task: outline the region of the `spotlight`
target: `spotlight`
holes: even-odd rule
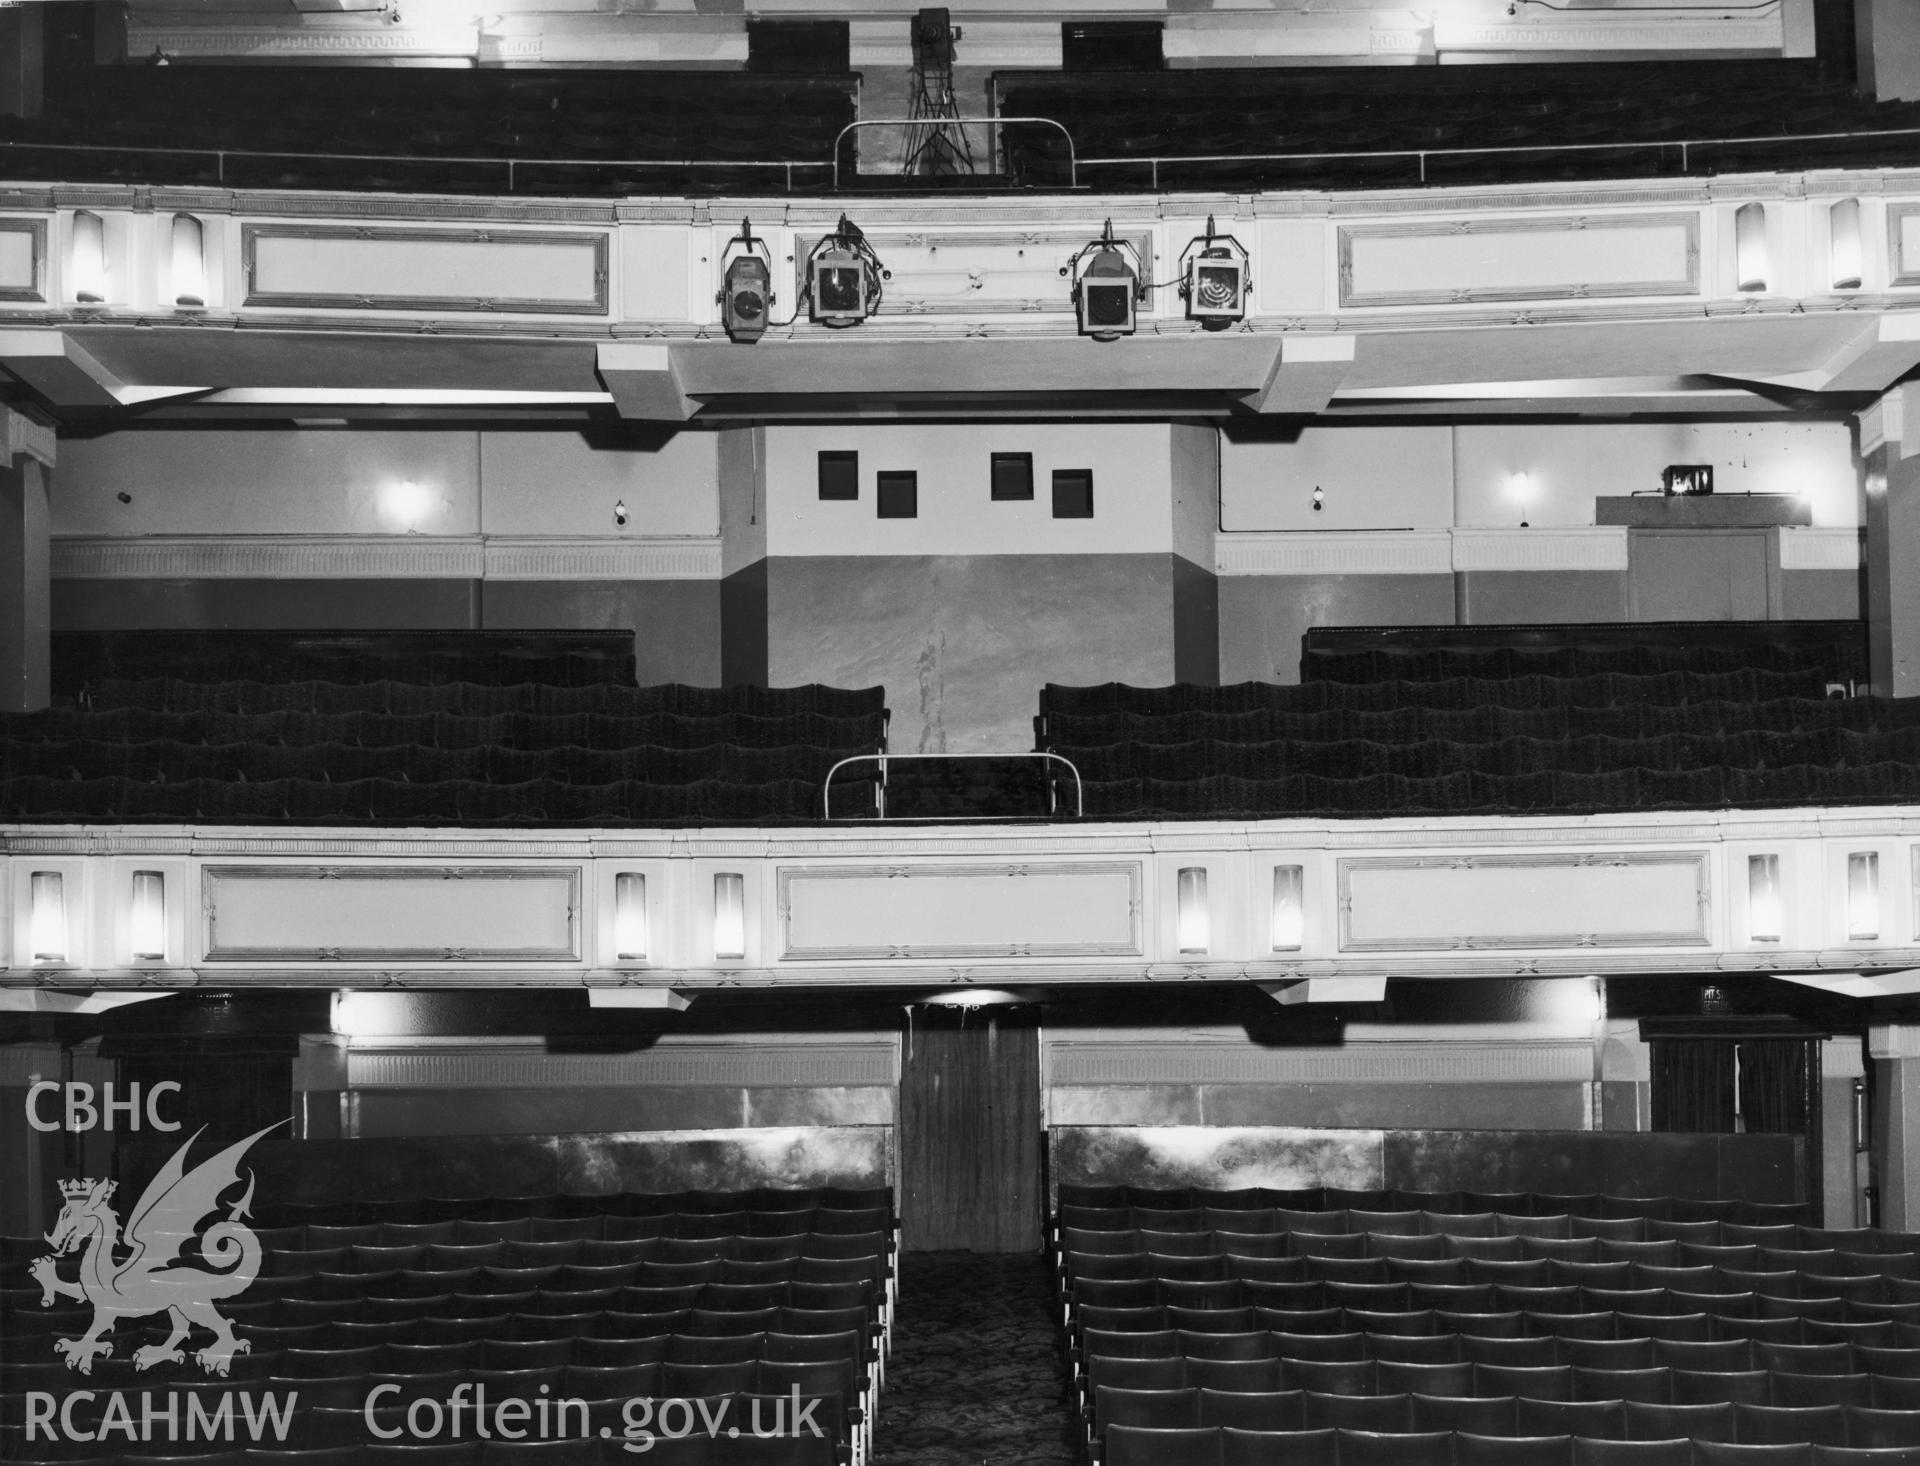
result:
[[[892,276],[865,240],[863,232],[843,213],[834,232],[818,242],[808,256],[807,270],[810,317],[813,322],[837,328],[856,324],[877,311],[884,281]]]
[[[722,310],[722,323],[728,337],[735,342],[756,342],[768,328],[773,297],[771,285],[771,255],[764,242],[751,233],[750,219],[743,219],[741,233],[726,244],[722,259],[737,247],[741,252],[725,265],[722,290],[717,298]]]
[[[1214,217],[1209,214],[1205,234],[1190,241],[1182,255],[1183,275],[1180,291],[1187,303],[1187,318],[1201,322],[1206,330],[1221,330],[1245,318],[1247,297],[1251,291],[1248,254],[1233,236],[1216,234]]]
[[[1143,273],[1137,248],[1128,240],[1114,238],[1110,218],[1105,224],[1101,238],[1086,245],[1072,257],[1060,273],[1073,277],[1072,292],[1081,333],[1102,341],[1133,333],[1136,327],[1136,306],[1145,293],[1140,279]]]

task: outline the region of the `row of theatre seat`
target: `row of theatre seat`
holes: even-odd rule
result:
[[[744,1422],[755,1397],[821,1402],[812,1415],[829,1426],[825,1438],[689,1440],[652,1459],[760,1463],[864,1462],[884,1368],[894,1300],[897,1229],[890,1188],[362,1201],[279,1207],[261,1219],[262,1273],[223,1311],[246,1344],[216,1379],[170,1379],[140,1370],[133,1349],[166,1338],[163,1318],[122,1326],[113,1355],[94,1362],[84,1381],[61,1362],[54,1341],[84,1333],[93,1315],[87,1307],[45,1308],[28,1266],[47,1246],[34,1238],[7,1238],[0,1250],[0,1449],[10,1459],[66,1459],[99,1455],[86,1440],[26,1438],[30,1394],[175,1387],[299,1397],[281,1444],[291,1466],[313,1453],[356,1451],[356,1460],[474,1461],[478,1443],[439,1442],[445,1455],[381,1456],[388,1431],[411,1431],[409,1412],[482,1388],[495,1399],[586,1401],[587,1440],[549,1441],[515,1459],[575,1462],[625,1458],[635,1401],[702,1400]],[[240,1449],[212,1454],[185,1441],[142,1451],[240,1464]]]
[[[1800,1205],[1667,1198],[1311,1188],[1305,1191],[1063,1186],[1054,1229],[1063,1316],[1087,1444],[1103,1466],[1239,1466],[1239,1462],[1324,1462],[1328,1466],[1624,1463],[1920,1461],[1920,1234],[1813,1226]]]

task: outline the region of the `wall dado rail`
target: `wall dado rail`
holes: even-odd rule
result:
[[[689,987],[896,982],[1287,980],[1325,976],[1595,975],[1692,971],[1810,972],[1920,966],[1920,809],[1606,815],[1584,819],[1462,819],[886,831],[854,827],[764,832],[284,832],[78,828],[0,830],[0,985],[129,987],[261,982],[346,987],[415,983]]]
[[[1477,322],[1608,316],[1630,303],[1674,314],[1717,300],[1756,310],[1810,299],[1857,306],[1920,289],[1920,171],[1783,175],[1339,194],[1062,196],[982,201],[861,199],[851,212],[892,273],[871,328],[963,336],[989,320],[1021,333],[1074,332],[1069,286],[1059,269],[1111,220],[1116,234],[1140,242],[1147,275],[1165,281],[1211,216],[1251,254],[1250,321],[1284,328],[1391,314],[1461,313]],[[790,315],[808,247],[833,228],[844,201],[786,199],[565,201],[0,183],[0,316],[64,323],[139,318],[144,325],[226,319],[392,329],[394,320],[444,319],[452,330],[498,331],[514,321],[564,335],[605,335],[609,328],[692,339],[715,328],[728,245],[746,216],[776,261],[776,323]],[[1175,291],[1151,291],[1139,307],[1143,327],[1191,329]]]

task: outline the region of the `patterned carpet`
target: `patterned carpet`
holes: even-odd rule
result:
[[[893,1347],[882,1397],[874,1466],[1071,1466],[1082,1458],[1075,1446],[1064,1357],[1045,1260],[1039,1255],[991,1255],[944,1251],[903,1256]]]

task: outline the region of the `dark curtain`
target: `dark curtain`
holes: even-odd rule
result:
[[[1807,1053],[1808,1044],[1803,1040],[1753,1040],[1738,1044],[1740,1108],[1747,1132],[1806,1134],[1809,1130]]]
[[[1669,1132],[1732,1133],[1735,1127],[1735,1042],[1725,1040],[1657,1039],[1651,1040],[1651,1119],[1653,1131]]]
[[[914,1251],[955,1250],[995,1253],[1036,1251],[1041,1243],[1041,1133],[1037,1009],[981,1009],[916,1008],[903,1044],[899,1170],[903,1249]]]

